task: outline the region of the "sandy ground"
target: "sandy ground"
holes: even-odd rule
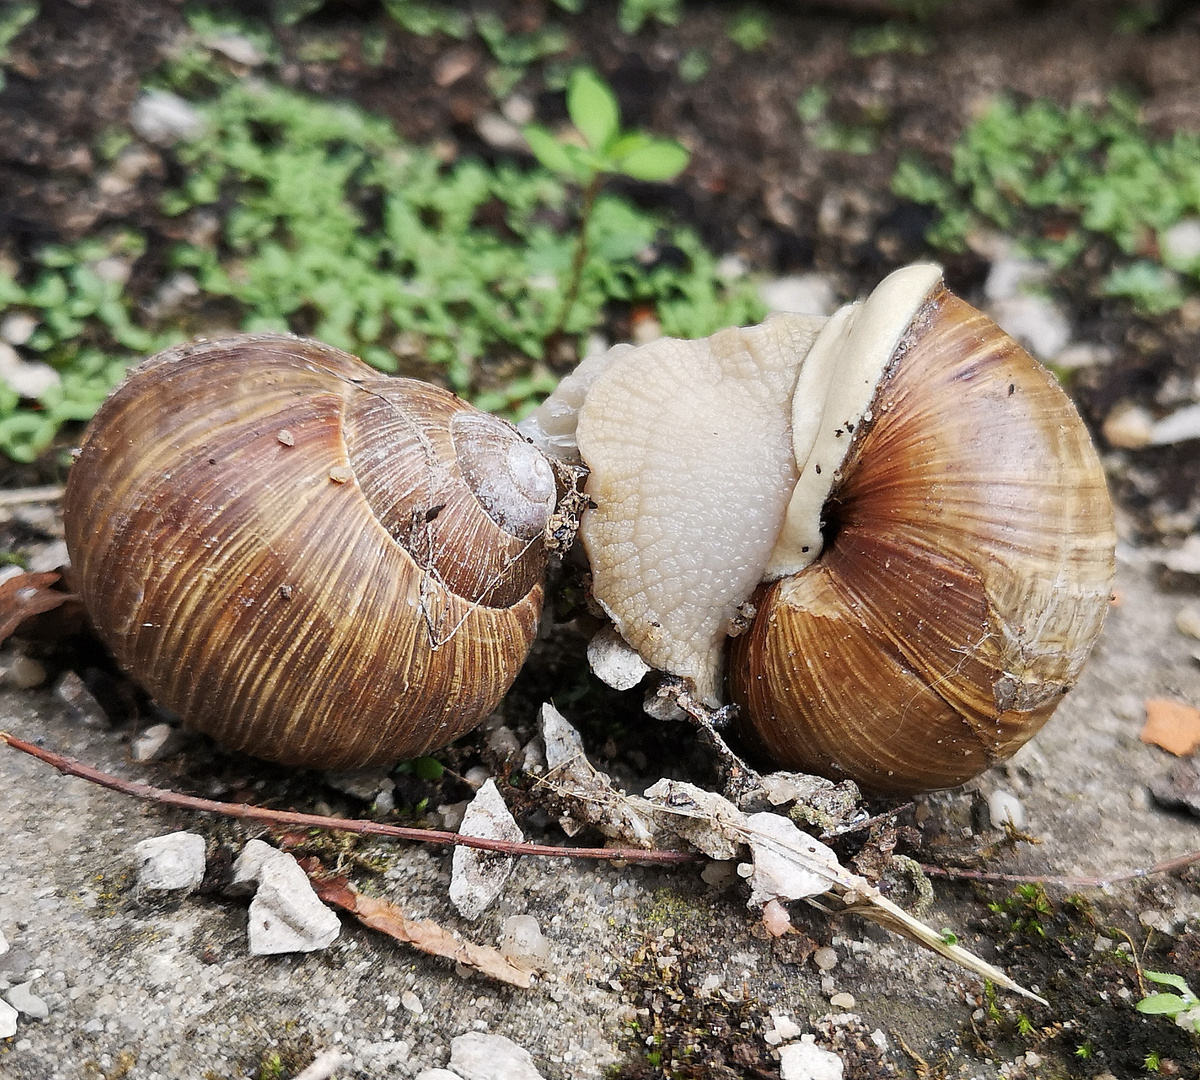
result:
[[[477,941],[494,944],[506,916],[525,912],[537,918],[550,943],[549,973],[527,992],[491,984],[347,923],[334,946],[318,954],[255,958],[247,953],[245,903],[206,894],[169,900],[138,893],[129,849],[139,840],[184,827],[205,835],[211,852],[236,849],[245,833],[224,821],[160,809],[89,785],[10,750],[0,752],[0,929],[12,947],[0,960],[0,979],[31,986],[50,1008],[44,1021],[21,1016],[17,1037],[0,1042],[0,1077],[10,1080],[92,1077],[256,1077],[273,1053],[301,1063],[323,1046],[342,1046],[354,1061],[339,1077],[406,1077],[447,1060],[449,1038],[472,1029],[504,1034],[530,1050],[545,1078],[597,1077],[630,1052],[630,1020],[649,1031],[656,1002],[632,973],[636,954],[647,944],[658,958],[682,954],[686,982],[695,990],[706,978],[713,1004],[741,1001],[767,1070],[778,1067],[756,1029],[772,1009],[790,1014],[806,1031],[831,1012],[832,993],[853,994],[855,1020],[841,1019],[842,1034],[881,1032],[875,1063],[846,1075],[886,1075],[889,1061],[904,1076],[914,1068],[900,1041],[929,1060],[946,1059],[951,1075],[999,1076],[963,1038],[982,987],[979,981],[853,918],[835,921],[808,909],[795,911],[796,925],[839,956],[827,976],[764,935],[737,888],[708,885],[695,868],[673,870],[521,860],[498,906],[473,925],[461,921],[448,905],[449,856],[436,848],[382,846],[389,869],[375,884],[414,916],[431,916]],[[983,825],[982,800],[997,786],[1016,793],[1041,844],[999,856],[992,869],[1086,875],[1139,866],[1200,848],[1200,819],[1164,812],[1149,799],[1145,785],[1168,770],[1173,758],[1139,741],[1145,697],[1200,701],[1200,669],[1173,618],[1187,598],[1158,592],[1147,572],[1126,560],[1119,573],[1119,599],[1084,678],[1053,721],[1019,757],[962,791],[931,797],[918,810],[934,819],[963,821],[979,848],[1000,836]],[[84,728],[45,690],[0,695],[0,727],[130,778],[160,780],[153,767],[133,764],[121,733]],[[1131,924],[1157,910],[1176,939],[1200,926],[1200,896],[1185,876],[1117,886],[1093,898],[1110,919]],[[957,929],[963,943],[1004,963],[987,936],[969,930],[984,908],[971,887],[942,885],[928,922]],[[1076,1021],[1052,993],[1048,1020]],[[1128,1012],[1139,1024],[1169,1023]],[[1018,1058],[1009,1075],[1031,1067]]]

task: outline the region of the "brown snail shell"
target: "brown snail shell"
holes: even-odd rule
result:
[[[825,510],[825,548],[804,571],[761,588],[753,600],[759,612],[750,631],[730,643],[729,690],[740,709],[739,734],[775,765],[853,779],[874,790],[901,793],[954,786],[1013,753],[1039,729],[1077,678],[1106,613],[1112,584],[1115,536],[1104,476],[1083,424],[1054,378],[990,320],[939,286],[914,318],[876,392],[869,424],[861,426]]]
[[[511,684],[535,634],[543,598],[543,530],[555,505],[551,466],[509,425],[424,382],[388,378],[335,348],[288,336],[250,335],[177,347],[142,364],[98,411],[70,474],[63,511],[75,580],[96,629],[118,660],[159,702],[230,747],[289,764],[341,768],[391,762],[445,745],[483,720]]]

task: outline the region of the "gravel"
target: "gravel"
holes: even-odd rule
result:
[[[983,990],[979,980],[868,924],[790,905],[794,925],[838,961],[828,975],[819,970],[826,953],[796,962],[788,951],[796,935],[768,942],[745,903],[747,887],[735,874],[521,858],[494,906],[470,924],[448,903],[451,855],[440,848],[378,842],[360,849],[382,869],[366,879],[373,893],[395,901],[413,919],[433,918],[468,941],[503,947],[510,918],[526,917],[538,925],[548,971],[527,991],[493,984],[347,921],[333,944],[316,953],[250,956],[245,944],[246,900],[205,892],[154,894],[138,889],[133,866],[119,854],[146,837],[187,828],[231,860],[257,829],[139,802],[64,775],[13,751],[0,749],[0,929],[11,949],[0,957],[0,992],[29,981],[50,1012],[41,1022],[16,1013],[16,1037],[0,1046],[4,1080],[76,1080],[90,1061],[111,1072],[129,1054],[135,1080],[255,1076],[268,1055],[282,1051],[310,1062],[320,1049],[339,1049],[352,1059],[338,1080],[410,1080],[426,1069],[447,1068],[451,1040],[465,1034],[503,1035],[527,1052],[544,1080],[598,1080],[633,1047],[628,1024],[646,1004],[630,966],[640,950],[655,942],[691,948],[686,977],[699,995],[742,994],[761,1029],[772,1029],[771,1010],[786,1015],[828,1048],[819,1019],[833,993],[851,993],[867,1033],[900,1031],[907,1046],[931,1061],[956,1044]],[[1200,702],[1200,671],[1173,620],[1187,600],[1157,591],[1147,570],[1123,563],[1107,628],[1090,665],[1054,720],[1012,761],[987,775],[988,790],[1003,788],[1022,800],[1040,843],[996,856],[996,870],[1095,875],[1181,855],[1195,848],[1196,818],[1161,810],[1145,791],[1174,764],[1165,752],[1139,742],[1143,698],[1171,695]],[[166,766],[131,763],[125,733],[82,725],[48,689],[21,691],[0,688],[0,727],[131,779],[179,788]],[[1170,916],[1174,934],[1200,926],[1200,899],[1187,881],[1164,877],[1090,893],[1102,927],[1152,909]],[[981,910],[974,890],[941,886],[927,922],[953,929],[965,946],[990,954],[991,943],[971,928]],[[919,799],[920,813],[969,825],[986,806],[973,789]],[[997,1069],[964,1046],[957,1053],[972,1077],[995,1080]],[[879,1051],[903,1076],[910,1060],[895,1047]],[[405,990],[421,1000],[420,1014],[403,1007]]]

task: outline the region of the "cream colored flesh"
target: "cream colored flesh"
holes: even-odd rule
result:
[[[593,383],[578,415],[578,450],[591,471],[586,492],[596,506],[583,515],[580,533],[593,571],[594,593],[622,635],[653,667],[692,679],[703,699],[716,705],[720,697],[719,654],[732,619],[760,581],[777,537],[796,476],[792,442],[790,404],[799,366],[823,319],[779,314],[756,328],[725,330],[703,341],[662,340],[619,354]]]
[[[883,373],[917,310],[941,276],[937,266],[908,267],[890,276],[861,304],[844,308],[830,319],[779,313],[757,327],[726,330],[701,341],[666,339],[637,348],[619,347],[592,361],[521,429],[552,452],[571,454],[572,435],[590,474],[586,492],[596,507],[583,514],[580,532],[593,573],[593,592],[624,639],[654,668],[691,679],[704,702],[720,705],[722,652],[726,636],[761,581],[799,571],[820,553],[822,508]]]

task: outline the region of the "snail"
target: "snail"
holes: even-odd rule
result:
[[[63,513],[76,584],[102,640],[158,701],[229,746],[286,763],[341,768],[393,761],[445,745],[487,716],[515,677],[537,628],[548,539],[555,530],[558,462],[581,461],[590,471],[579,532],[592,570],[594,596],[639,664],[683,678],[708,707],[736,703],[740,738],[764,760],[898,794],[956,785],[1013,753],[1039,729],[1077,677],[1103,622],[1113,579],[1114,529],[1104,478],[1084,425],[1053,377],[992,322],[944,289],[939,268],[920,264],[893,273],[865,300],[826,318],[783,314],[698,341],[664,340],[587,358],[518,430],[429,385],[382,376],[344,352],[289,336],[251,335],[178,347],[141,364],[96,414],[69,477]]]
[[[736,703],[740,739],[771,765],[855,780],[873,791],[898,794],[955,786],[1012,754],[1038,730],[1076,679],[1100,630],[1113,587],[1115,534],[1104,476],[1084,425],[1054,378],[991,321],[946,290],[937,266],[915,265],[890,274],[865,300],[824,318],[777,313],[758,327],[725,330],[701,341],[664,340],[589,357],[519,429],[549,454],[581,459],[590,471],[580,533],[592,569],[594,597],[646,666],[687,679],[707,706]]]
[[[289,764],[340,768],[393,762],[445,745],[480,722],[509,688],[535,635],[543,599],[544,531],[556,504],[556,478],[549,462],[506,423],[427,383],[386,377],[337,349],[289,336],[248,335],[177,347],[143,362],[106,401],[87,430],[64,493],[65,532],[75,583],[100,638],[158,702],[234,749]]]

